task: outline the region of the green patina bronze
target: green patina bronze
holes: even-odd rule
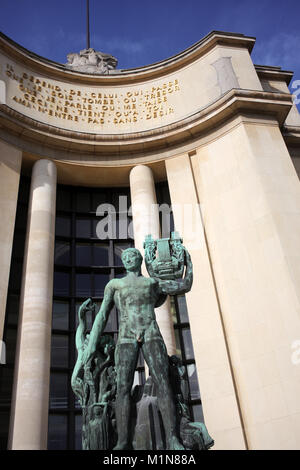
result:
[[[136,248],[129,248],[122,253],[122,259],[126,272],[125,277],[111,280],[105,287],[104,296],[100,309],[96,316],[90,335],[87,334],[86,321],[86,313],[96,308],[90,299],[84,302],[79,309],[79,324],[76,334],[76,344],[78,355],[72,378],[72,387],[81,404],[83,417],[82,437],[84,449],[151,449],[155,439],[157,448],[181,450],[189,448],[205,449],[214,444],[203,423],[193,423],[189,414],[187,403],[187,380],[183,373],[185,369],[176,356],[168,357],[165,345],[156,320],[154,309],[163,304],[167,296],[183,294],[191,289],[193,278],[191,258],[177,234],[173,233],[171,239],[153,240],[151,236],[145,238],[145,261],[150,277],[144,277],[141,273],[142,255]],[[140,349],[149,368],[150,376],[140,397],[140,402],[132,393],[134,374]],[[150,427],[147,421],[147,410],[151,401],[155,401],[158,417],[162,422],[164,432],[159,439],[151,437]],[[115,304],[120,313],[118,338],[116,346],[111,337],[103,334],[109,313]],[[144,438],[139,435],[138,429],[142,429]],[[153,394],[151,400],[148,393],[151,388]],[[185,275],[180,278],[185,266]]]

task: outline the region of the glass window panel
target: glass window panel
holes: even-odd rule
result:
[[[51,351],[51,367],[68,367],[68,336],[60,335],[56,335],[52,334]]]
[[[21,176],[20,181],[19,192],[18,197],[18,201],[20,201],[26,203],[28,202],[30,191],[30,178],[27,178],[23,176]]]
[[[171,204],[170,200],[170,196],[169,189],[167,181],[166,183],[162,185],[162,194],[163,202],[169,204],[169,205]]]
[[[91,220],[86,218],[77,218],[76,221],[76,237],[83,238],[90,238],[91,236]]]
[[[75,450],[81,450],[82,448],[82,415],[76,415],[75,418]]]
[[[69,237],[71,233],[71,221],[70,217],[64,216],[57,216],[56,219],[56,233],[55,231],[56,236],[64,236]]]
[[[15,354],[16,345],[17,333],[17,329],[15,328],[8,328],[8,326],[5,330],[5,334],[4,338],[5,346],[6,364],[14,364]],[[1,348],[0,351],[1,353]]]
[[[91,208],[90,199],[90,194],[87,192],[80,192],[76,194],[76,211],[81,212],[90,212]]]
[[[69,378],[67,373],[60,373],[52,372],[50,376],[50,408],[66,408],[68,405],[68,392]]]
[[[56,264],[65,265],[69,265],[70,263],[70,243],[66,242],[64,242],[56,241],[55,246],[55,262]]]
[[[175,339],[176,351],[176,355],[177,355],[181,358],[182,358],[182,354],[180,342],[179,331],[180,330],[176,329],[174,331]]]
[[[109,275],[107,274],[95,274],[95,296],[103,296],[105,286],[109,281]]]
[[[93,251],[93,263],[91,263],[95,266],[108,266],[109,262],[109,248],[108,244],[94,244]]]
[[[16,325],[18,324],[19,306],[19,295],[17,295],[9,294],[7,300],[6,314],[8,323],[8,325]]]
[[[181,323],[188,322],[189,322],[188,313],[187,308],[186,299],[184,295],[180,295],[182,296],[177,296],[177,300],[179,315],[180,321]]]
[[[112,195],[112,203],[115,208],[116,212],[128,212],[129,207],[131,206],[130,193],[130,192],[129,188],[125,188],[117,192],[114,191]]]
[[[67,296],[69,295],[70,283],[70,278],[68,273],[61,272],[55,271],[54,276],[54,295],[61,296]]]
[[[48,433],[48,450],[67,450],[67,431],[68,427],[67,422],[67,416],[59,414],[49,414]]]
[[[190,364],[188,365],[187,366],[187,371],[190,388],[190,392],[191,398],[192,400],[199,399],[200,399],[200,393],[198,383],[197,373],[195,364]]]
[[[8,406],[10,406],[11,400],[12,389],[13,379],[14,373],[13,368],[5,367],[2,364],[0,367],[0,403],[1,407]]]
[[[24,206],[22,205],[18,205],[16,215],[16,228],[19,229],[25,230],[26,229],[27,221],[27,210],[24,210]]]
[[[126,249],[131,247],[132,245],[132,244],[128,242],[123,242],[125,243],[115,243],[114,246],[114,260],[115,266],[123,266],[122,259],[121,261],[122,252]]]
[[[20,291],[21,287],[22,275],[22,262],[14,262],[10,273],[9,288],[12,290]]]
[[[91,292],[91,275],[89,274],[81,273],[77,273],[76,276],[76,295],[79,297],[89,297],[92,295]]]
[[[97,210],[98,206],[104,203],[109,203],[109,192],[98,192],[92,194],[92,209],[95,213]]]
[[[71,209],[71,192],[60,188],[59,187],[57,191],[57,195],[56,204],[57,210],[63,210],[70,211]]]
[[[92,254],[91,245],[87,244],[78,244],[80,243],[76,244],[76,265],[79,266],[90,266],[92,263],[92,259],[91,252]]]
[[[14,257],[23,258],[24,254],[25,238],[25,233],[15,233],[13,243],[13,251],[12,256]]]
[[[191,408],[193,409],[194,421],[197,422],[204,422],[203,409],[201,404],[197,404],[199,405],[195,405]]]
[[[174,324],[177,324],[177,316],[175,300],[174,296],[170,296],[170,307],[172,319]]]
[[[5,450],[7,449],[8,431],[9,429],[10,413],[9,411],[0,411],[0,448],[1,450]]]
[[[53,329],[66,330],[68,329],[69,321],[69,303],[67,302],[54,300],[53,303],[53,308],[52,327]]]
[[[194,358],[194,354],[191,335],[190,329],[182,329],[182,334],[184,346],[184,350],[186,359],[192,359]]]

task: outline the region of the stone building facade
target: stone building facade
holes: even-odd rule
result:
[[[186,50],[164,61],[140,68],[99,75],[79,72],[31,53],[4,36],[0,35],[0,200],[2,221],[0,229],[0,334],[6,349],[6,364],[0,364],[0,383],[1,445],[10,449],[76,448],[76,429],[80,428],[79,410],[70,391],[69,380],[74,360],[74,334],[76,327],[76,310],[81,299],[92,296],[101,303],[103,285],[112,277],[123,274],[119,256],[123,248],[134,245],[142,250],[145,236],[150,232],[155,238],[166,234],[157,204],[172,204],[171,223],[179,232],[192,257],[194,268],[194,287],[185,297],[171,300],[157,310],[157,318],[169,352],[182,354],[190,380],[191,407],[197,420],[202,412],[216,449],[299,449],[300,435],[300,198],[300,117],[287,87],[293,74],[278,67],[254,65],[250,55],[256,39],[242,35],[214,31]],[[108,232],[106,239],[99,237],[99,223],[106,215],[98,209],[102,203],[115,207],[122,200],[125,205],[115,213],[118,223],[123,217],[134,235]],[[117,312],[112,312],[111,324],[106,328],[117,336]],[[137,368],[137,381],[145,380],[142,358]]]

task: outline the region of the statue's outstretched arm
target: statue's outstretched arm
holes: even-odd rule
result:
[[[87,299],[86,301],[81,304],[78,311],[79,323],[76,331],[75,342],[78,355],[73,371],[71,381],[72,387],[76,395],[81,399],[81,395],[82,389],[80,381],[80,376],[82,371],[83,365],[83,356],[85,337],[86,339],[87,328],[86,313],[90,310],[94,308],[94,306],[91,299]]]
[[[191,289],[193,281],[193,268],[191,258],[187,250],[185,249],[186,266],[185,275],[183,279],[173,280],[159,280],[159,289],[161,294],[172,295],[181,295],[187,293]]]
[[[87,326],[86,315],[87,311],[91,310],[94,307],[90,298],[83,302],[80,306],[78,312],[79,323],[76,332],[75,342],[77,351],[78,351],[83,347],[87,331]]]
[[[104,292],[104,297],[99,311],[96,316],[90,335],[88,345],[85,350],[83,356],[83,362],[87,363],[90,358],[92,357],[96,350],[98,342],[103,332],[107,322],[108,316],[112,308],[114,303],[113,299],[115,291],[114,284],[114,279],[106,285]]]

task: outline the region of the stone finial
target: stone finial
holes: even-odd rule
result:
[[[66,67],[72,70],[77,71],[88,73],[99,74],[109,74],[112,69],[113,71],[116,67],[118,62],[116,58],[111,55],[98,51],[92,48],[88,48],[80,51],[79,53],[69,53],[67,56],[68,63],[67,61]]]

